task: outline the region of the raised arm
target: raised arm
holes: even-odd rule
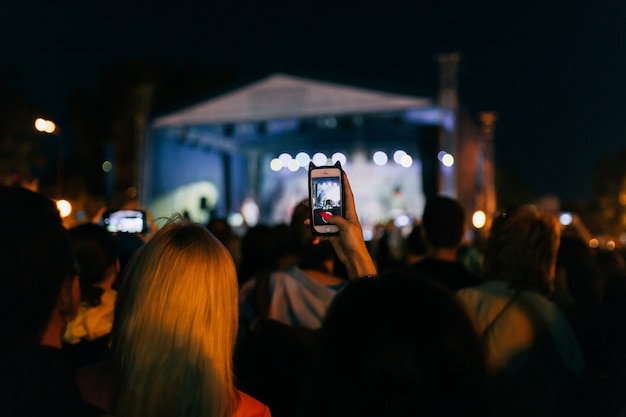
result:
[[[328,219],[328,223],[335,225],[339,228],[339,235],[326,237],[324,238],[330,241],[335,251],[341,262],[345,264],[350,279],[374,275],[377,273],[375,264],[367,248],[363,237],[363,233],[356,210],[353,193],[346,174],[343,172],[344,190],[344,207],[345,217],[337,216],[333,216]]]

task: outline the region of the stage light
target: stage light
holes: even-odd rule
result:
[[[594,238],[593,238],[589,240],[588,244],[590,248],[594,248],[594,249],[599,247],[599,243],[598,239]]]
[[[444,156],[447,155],[447,152],[443,151],[440,151],[437,156],[438,159],[441,163],[442,161]]]
[[[443,165],[447,167],[451,167],[453,166],[455,161],[453,156],[451,154],[445,153],[447,154],[443,156],[441,161]]]
[[[339,152],[337,152],[332,155],[332,163],[335,164],[338,160],[342,166],[345,166],[347,162],[347,158],[346,157],[343,153]]]
[[[270,163],[270,168],[274,171],[280,171],[282,168],[283,167],[281,162],[278,158],[274,158]]]
[[[305,152],[301,152],[296,155],[295,159],[301,167],[307,167],[311,159],[309,155]]]
[[[394,153],[393,159],[397,164],[402,165],[402,158],[408,154],[403,150],[396,150]]]
[[[406,168],[408,168],[412,166],[413,162],[413,160],[411,156],[407,154],[402,157],[400,164],[401,165]]]
[[[287,167],[290,171],[294,172],[297,171],[300,167],[299,163],[294,159],[290,160]]]
[[[606,249],[608,249],[610,251],[614,250],[616,246],[615,242],[613,240],[609,240],[606,244]]]
[[[281,163],[282,167],[288,167],[289,164],[292,159],[291,155],[287,153],[282,153],[278,158]]]
[[[112,163],[109,161],[104,161],[102,165],[102,170],[107,173],[111,171],[113,167]]]
[[[322,166],[327,165],[328,161],[328,157],[323,153],[315,153],[312,159],[314,164],[317,166]]]
[[[373,157],[373,161],[376,165],[383,166],[388,162],[388,157],[386,153],[382,151],[378,151],[374,153]]]

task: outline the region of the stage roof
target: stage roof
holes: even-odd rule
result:
[[[378,114],[403,112],[409,110],[432,110],[436,119],[441,114],[430,99],[389,93],[310,79],[281,73],[277,73],[216,97],[187,107],[152,120],[151,126],[155,128],[251,122],[280,119],[311,118],[329,116]]]

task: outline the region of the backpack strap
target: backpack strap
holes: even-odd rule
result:
[[[489,324],[484,329],[480,336],[484,344],[487,338],[493,329],[495,324],[497,320],[501,318],[503,314],[514,302],[517,298],[521,292],[521,290],[517,290],[511,297],[505,305]]]

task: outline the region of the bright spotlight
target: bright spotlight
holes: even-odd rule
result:
[[[56,126],[54,122],[50,121],[46,121],[46,126],[44,131],[47,133],[52,133],[56,130]]]
[[[453,166],[455,161],[453,156],[451,154],[447,154],[443,156],[441,161],[443,165],[447,167],[451,167]]]
[[[281,163],[282,167],[288,167],[290,162],[292,159],[291,155],[287,153],[282,153],[278,158]]]
[[[342,166],[345,166],[347,160],[346,156],[342,153],[341,152],[337,152],[333,154],[331,159],[333,164],[339,161]]]
[[[573,218],[572,213],[566,212],[560,213],[559,220],[562,226],[567,226],[571,224],[572,224]]]
[[[408,154],[403,150],[396,150],[394,153],[393,158],[396,163],[400,165],[402,165],[402,158]]]
[[[68,200],[56,200],[56,205],[60,213],[63,218],[67,217],[72,211],[72,207]]]
[[[282,165],[281,161],[277,158],[274,158],[270,163],[270,168],[274,171],[276,172],[281,170],[283,166]]]
[[[293,172],[297,171],[300,167],[299,163],[294,159],[293,159],[291,160],[290,160],[287,166],[288,170]]]
[[[41,132],[45,132],[46,126],[46,120],[42,118],[37,118],[35,121],[34,125],[36,130]]]
[[[328,157],[323,153],[320,152],[315,154],[314,155],[312,159],[313,163],[317,166],[323,166],[327,165],[328,159]]]
[[[295,159],[298,163],[300,167],[307,167],[311,159],[309,155],[304,152],[300,152],[296,155]]]
[[[486,216],[484,212],[479,210],[475,212],[474,211],[472,218],[472,223],[475,228],[479,229],[484,227],[486,223]]]
[[[407,154],[401,158],[400,165],[401,165],[406,168],[408,168],[412,166],[413,162],[413,160],[411,156]]]
[[[376,151],[373,156],[373,161],[376,165],[383,166],[388,162],[388,157],[386,153],[382,151]]]

